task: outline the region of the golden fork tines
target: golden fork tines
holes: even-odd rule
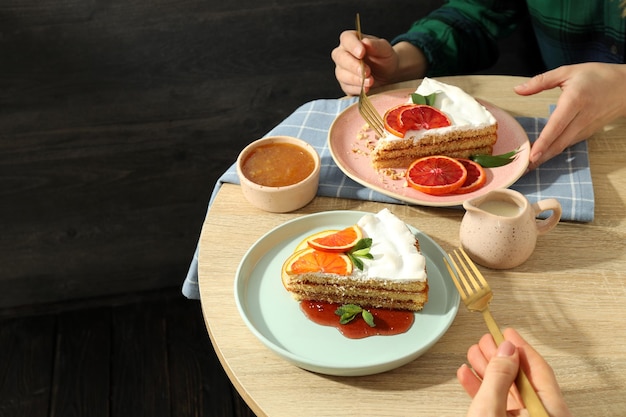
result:
[[[362,77],[361,88],[359,96],[358,107],[359,112],[364,119],[369,125],[380,137],[384,136],[384,121],[367,96],[364,90],[364,82],[365,78],[363,61],[361,59],[361,71]],[[356,14],[356,30],[359,40],[363,39],[362,36],[359,13]]]
[[[489,330],[497,345],[504,341],[504,337],[489,310],[489,304],[493,296],[491,288],[476,266],[463,249],[459,248],[448,255],[450,260],[444,258],[444,262],[455,285],[462,299],[468,310],[482,312],[485,321]],[[531,417],[549,417],[549,416],[527,377],[520,367],[516,382],[517,388]]]

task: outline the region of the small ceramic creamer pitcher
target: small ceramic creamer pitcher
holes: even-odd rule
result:
[[[460,232],[460,240],[462,246],[474,262],[487,267],[497,269],[506,269],[515,267],[526,261],[535,249],[537,237],[551,230],[556,226],[560,219],[562,211],[560,203],[555,199],[545,199],[532,204],[519,192],[509,189],[493,190],[484,195],[465,201],[463,205],[466,211],[461,223]],[[542,219],[537,219],[538,214],[545,211],[552,211],[549,217]]]

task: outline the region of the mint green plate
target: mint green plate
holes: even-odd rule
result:
[[[299,305],[283,287],[281,279],[282,264],[304,238],[315,232],[330,229],[342,229],[356,223],[366,213],[357,211],[328,211],[300,217],[275,228],[260,238],[245,254],[237,270],[234,290],[237,307],[246,325],[262,343],[282,358],[304,369],[323,374],[342,376],[358,376],[380,373],[402,366],[418,358],[440,339],[452,323],[458,310],[460,298],[443,263],[444,251],[430,238],[413,227],[410,228],[419,240],[421,249],[426,258],[429,283],[429,301],[421,312],[415,313],[415,323],[406,333],[392,336],[375,336],[362,339],[347,339],[336,328],[315,324],[306,318]]]

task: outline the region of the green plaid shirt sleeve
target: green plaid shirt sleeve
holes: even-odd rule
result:
[[[497,42],[514,30],[520,18],[528,10],[546,68],[554,68],[562,65],[593,61],[600,62],[624,63],[624,45],[626,38],[626,19],[622,18],[619,0],[549,0],[451,0],[427,16],[415,22],[407,32],[395,38],[392,44],[404,41],[410,42],[424,52],[429,62],[428,76],[463,74],[486,68],[494,64],[499,55]]]
[[[619,0],[601,0],[557,1],[529,0],[528,5],[534,30],[541,50],[543,60],[548,68],[555,68],[562,65],[589,62],[624,63],[624,44],[626,40],[626,19],[622,17],[622,13]]]

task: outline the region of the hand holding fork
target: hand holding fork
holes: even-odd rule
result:
[[[567,417],[571,416],[562,396],[553,371],[543,358],[512,329],[507,330],[507,341],[489,311],[489,304],[493,295],[488,284],[480,272],[463,250],[459,249],[449,255],[449,259],[443,258],[446,266],[464,302],[469,310],[482,312],[491,334],[483,337],[478,345],[472,346],[468,352],[468,357],[476,373],[465,366],[460,368],[457,374],[461,383],[469,394],[474,398],[468,416],[481,416],[489,414],[487,410],[501,412],[503,416],[507,409],[507,401],[498,401],[498,392],[508,393],[513,377],[506,383],[506,372],[497,372],[499,366],[501,371],[517,371],[515,382],[522,400],[516,398],[511,408],[518,409],[525,408],[531,417],[548,417],[549,414],[519,362],[522,359],[528,363],[533,373],[533,381],[537,387],[542,389],[553,413],[551,417]],[[520,348],[524,350],[524,358],[516,357]],[[488,376],[489,381],[485,382]]]

